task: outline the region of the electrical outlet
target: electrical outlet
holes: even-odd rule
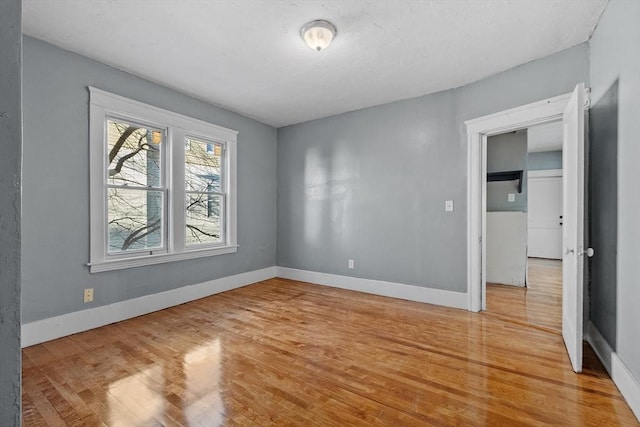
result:
[[[354,261],[353,259],[349,259],[348,262],[348,268],[350,269],[354,269]]]
[[[508,202],[515,202],[515,193],[508,193]]]
[[[453,200],[446,200],[445,203],[445,211],[450,212],[454,211],[454,204]]]
[[[93,301],[93,295],[94,291],[93,288],[88,288],[84,290],[84,303],[88,303]]]

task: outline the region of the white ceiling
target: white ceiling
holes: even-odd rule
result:
[[[562,121],[556,121],[554,122],[533,126],[532,126],[527,129],[527,142],[528,152],[537,152],[562,150],[562,140],[563,132]]]
[[[23,0],[23,24],[25,33],[209,102],[238,112],[277,127],[457,87],[588,40],[608,0],[251,0]],[[328,19],[338,28],[338,36],[327,50],[316,52],[307,47],[299,36],[300,26],[313,19]]]

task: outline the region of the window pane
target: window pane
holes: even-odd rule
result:
[[[164,195],[163,191],[157,191],[141,189],[108,188],[108,253],[114,253],[145,249],[161,248],[163,244],[163,235],[164,221],[163,217]]]
[[[223,242],[222,230],[223,200],[222,196],[209,193],[202,193],[198,194],[188,193],[187,198],[186,221],[186,245],[210,244]]]
[[[198,140],[193,138],[186,138],[185,145],[185,190],[191,191],[221,192],[222,144]]]
[[[162,144],[164,140],[164,133],[159,130],[115,120],[107,120],[108,142],[108,183],[115,185],[125,185],[149,187],[161,187],[160,173]]]

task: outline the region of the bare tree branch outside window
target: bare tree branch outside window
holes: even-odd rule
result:
[[[114,120],[108,120],[109,163],[107,180],[108,184],[108,248],[110,253],[137,250],[152,250],[163,246],[164,191],[161,183],[162,137],[157,144],[153,139],[161,131]]]
[[[109,161],[107,177],[108,221],[108,252],[113,253],[138,250],[151,250],[163,247],[165,230],[165,189],[163,185],[162,169],[164,133],[159,130],[110,118],[107,122],[108,130],[108,157]],[[222,178],[222,164],[223,148],[222,144],[190,138],[185,140],[186,245],[215,244],[223,241],[223,226],[224,198]]]
[[[186,245],[211,244],[222,242],[222,221],[221,214],[223,210],[224,199],[222,177],[222,155],[223,149],[222,144],[199,140],[195,138],[187,138],[185,142],[185,188],[187,197],[186,210]]]

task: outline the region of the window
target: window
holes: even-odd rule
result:
[[[235,252],[237,248],[236,233],[236,150],[237,132],[208,123],[134,101],[90,87],[90,221],[91,225],[90,272],[97,272]]]
[[[124,120],[109,117],[105,119],[106,125],[107,167],[106,175],[107,225],[107,255],[114,255],[136,253],[153,253],[166,252],[166,240],[165,236],[166,222],[165,204],[167,189],[164,183],[165,174],[162,169],[166,139],[163,130]]]
[[[186,203],[186,225],[187,229],[186,240],[187,246],[211,243],[219,243],[224,241],[224,230],[221,213],[224,212],[224,183],[222,171],[223,165],[223,145],[187,136],[185,144],[185,189],[187,198]]]

